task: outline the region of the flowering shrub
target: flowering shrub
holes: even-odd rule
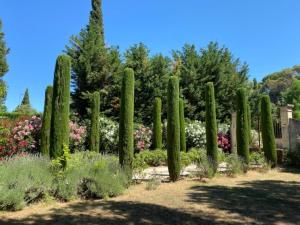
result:
[[[100,117],[100,128],[101,126],[100,133],[100,140],[101,150],[106,152],[107,153],[116,153],[118,148],[118,133],[119,127],[118,123],[105,117]]]
[[[138,125],[134,132],[135,150],[136,152],[140,152],[146,149],[149,149],[151,145],[152,134],[152,130],[148,127],[146,127],[143,125]]]
[[[206,135],[205,124],[199,121],[190,121],[188,124],[187,122],[185,126],[186,138],[187,148],[194,148],[192,147],[199,148],[205,148],[206,144]]]
[[[257,149],[259,149],[259,135],[257,131],[255,130],[251,130],[250,141],[250,147]],[[261,142],[261,149],[262,147],[262,138],[260,138]]]
[[[71,121],[69,122],[70,136],[69,134],[70,143],[70,147],[71,152],[82,151],[84,150],[86,137],[86,126],[80,125],[78,123]]]
[[[230,152],[231,150],[231,138],[229,132],[226,133],[220,132],[218,134],[218,147],[222,149],[225,152]]]
[[[15,125],[13,129],[11,131],[7,141],[5,145],[1,146],[0,155],[1,157],[10,156],[24,152],[29,152],[33,153],[37,152],[37,151],[39,147],[39,143],[41,124],[41,120],[38,116],[33,116],[27,119],[18,121]]]

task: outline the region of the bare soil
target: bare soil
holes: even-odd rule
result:
[[[0,212],[0,224],[37,224],[46,225],[50,224],[67,225],[91,225],[95,224],[112,225],[135,225],[139,224],[164,225],[182,225],[215,224],[219,225],[230,224],[266,224],[270,225],[289,224],[300,224],[300,171],[282,169],[261,173],[252,171],[247,174],[232,178],[220,176],[204,182],[188,179],[173,183],[163,183],[155,190],[148,191],[145,184],[131,186],[122,196],[108,200],[86,201],[75,201],[68,203],[36,204],[18,212]]]

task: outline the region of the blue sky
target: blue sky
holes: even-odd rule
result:
[[[217,41],[222,45],[229,47],[233,54],[250,65],[250,75],[259,79],[272,72],[300,63],[300,0],[251,0],[246,1],[236,0],[153,0],[103,0],[104,20],[105,25],[106,43],[110,45],[118,45],[122,51],[135,43],[144,42],[151,50],[152,54],[160,52],[169,55],[172,49],[179,49],[186,43],[193,43],[199,47],[204,47],[211,41]],[[43,110],[44,92],[47,85],[52,84],[54,66],[57,55],[61,53],[72,34],[76,34],[87,24],[90,8],[90,0],[0,0],[0,17],[4,24],[4,31],[6,35],[6,41],[11,50],[8,58],[10,70],[5,77],[9,87],[6,104],[9,110],[14,109],[19,103],[26,88],[29,87],[32,106],[41,111]]]

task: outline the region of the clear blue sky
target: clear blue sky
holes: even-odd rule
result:
[[[143,42],[151,49],[151,53],[161,52],[169,56],[172,49],[180,49],[184,43],[195,43],[199,48],[206,46],[209,41],[216,41],[230,48],[234,55],[249,64],[251,77],[261,78],[267,74],[300,63],[300,0],[251,0],[247,1],[235,0],[139,0],[103,0],[104,20],[105,25],[106,43],[110,45],[118,45],[122,51],[135,43]],[[32,106],[42,112],[45,87],[52,83],[55,59],[61,53],[72,34],[76,34],[87,24],[90,8],[90,0],[0,0],[0,17],[3,21],[7,44],[12,49],[8,58],[10,69],[9,73],[5,76],[9,89],[6,104],[11,111],[20,102],[25,89],[29,87]]]

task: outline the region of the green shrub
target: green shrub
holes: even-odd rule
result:
[[[91,112],[91,126],[89,136],[89,147],[90,151],[100,152],[99,151],[99,144],[100,139],[99,135],[100,129],[99,117],[100,111],[100,96],[99,92],[94,92],[92,97]]]
[[[245,167],[243,159],[241,159],[238,155],[234,154],[231,154],[227,156],[225,161],[227,166],[226,169],[226,174],[231,177],[233,177],[238,174],[245,172]]]
[[[206,86],[205,98],[206,104],[206,144],[207,154],[208,156],[211,160],[214,165],[215,169],[215,173],[217,169],[218,157],[218,153],[217,132],[216,111],[215,100],[214,87],[212,82],[208,82]]]
[[[39,201],[45,197],[50,191],[52,187],[52,176],[50,170],[50,160],[37,156],[29,156],[27,157],[16,157],[0,162],[0,210],[12,210],[10,211],[20,210],[28,204]]]
[[[255,165],[262,165],[266,163],[265,156],[264,158],[264,153],[262,152],[251,152],[250,155],[250,164]]]
[[[184,107],[185,107],[184,102],[183,98],[182,100],[181,98],[179,101],[179,107],[180,123],[180,147],[181,145],[180,149],[182,152],[186,152],[187,151],[186,146],[186,141],[185,124]]]
[[[276,151],[275,138],[273,124],[271,110],[271,106],[270,99],[268,95],[265,95],[261,97],[261,126],[263,145],[263,150],[266,158],[273,168],[277,165],[277,155]]]
[[[50,133],[51,125],[52,105],[52,96],[53,90],[52,86],[48,86],[46,89],[45,96],[44,111],[42,119],[42,123],[40,145],[41,153],[46,156],[50,156]]]
[[[128,176],[128,178],[132,178],[132,168],[134,149],[133,125],[134,115],[134,73],[133,69],[125,68],[122,84],[121,97],[121,106],[119,130],[119,160],[124,170]]]
[[[69,146],[69,114],[70,102],[69,104],[70,96],[70,85],[71,67],[71,63],[70,56],[62,55],[57,58],[55,70],[53,89],[52,110],[51,126],[50,145],[50,154],[51,158],[57,158],[63,154],[63,145]]]
[[[156,190],[159,186],[161,183],[161,181],[157,178],[153,177],[155,178],[150,179],[147,183],[146,186],[146,190]]]
[[[153,148],[156,149],[161,149],[162,147],[162,134],[161,117],[161,108],[162,106],[161,99],[158,97],[155,98],[154,107],[154,113],[153,118],[154,116],[153,127]]]
[[[244,88],[240,88],[242,89],[238,89],[237,94],[236,100],[237,114],[237,125],[236,129],[237,143],[237,152],[240,157],[244,160],[246,164],[249,164],[249,123],[247,114],[248,114],[248,106],[246,91]]]
[[[168,163],[168,167],[170,179],[173,182],[178,180],[180,175],[180,131],[179,108],[179,84],[177,76],[173,76],[169,78],[168,89],[168,101],[167,120],[168,118],[167,127],[167,145]]]

